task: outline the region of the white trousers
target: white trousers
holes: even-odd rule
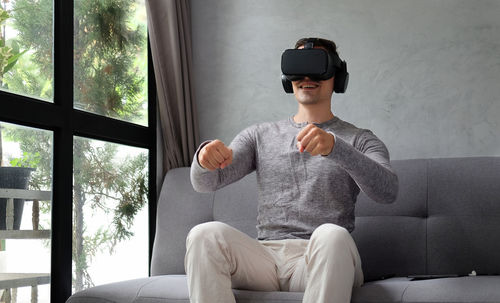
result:
[[[296,239],[268,241],[258,241],[224,223],[218,222],[208,222],[196,226],[189,232],[186,243],[187,249],[185,260],[185,266],[191,303],[232,303],[236,302],[231,288],[261,291],[293,291],[304,292],[303,303],[349,303],[353,287],[359,287],[364,283],[360,257],[356,246],[350,234],[345,228],[332,224],[323,224],[316,229],[309,240]]]

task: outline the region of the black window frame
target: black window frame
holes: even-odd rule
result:
[[[156,92],[150,45],[148,35],[148,126],[139,125],[74,109],[73,84],[73,51],[74,31],[73,27],[74,9],[74,1],[54,0],[54,84],[54,103],[47,102],[5,91],[0,91],[0,121],[53,131],[53,180],[51,256],[51,271],[50,302],[65,302],[72,294],[72,215],[73,195],[72,191],[73,169],[73,136],[78,136],[148,149],[149,153],[149,194],[148,198],[149,222],[149,265],[150,263],[156,223],[156,155]]]

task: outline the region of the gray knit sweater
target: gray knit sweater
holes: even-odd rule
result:
[[[333,223],[344,227],[351,233],[354,229],[354,210],[356,199],[360,189],[376,202],[389,204],[395,200],[398,189],[398,178],[390,167],[388,149],[371,131],[359,128],[336,117],[326,122],[315,125],[335,135],[335,145],[329,156],[312,156],[307,152],[299,153],[296,136],[308,123],[297,123],[291,118],[276,122],[256,124],[247,128],[237,135],[229,146],[233,151],[233,163],[226,168],[210,171],[201,167],[197,159],[200,149],[210,141],[202,143],[195,155],[191,168],[191,181],[194,189],[200,192],[214,191],[240,179],[255,170],[258,184],[258,216],[257,221],[258,239],[263,240],[291,239],[296,238],[309,239],[315,228],[324,223]]]

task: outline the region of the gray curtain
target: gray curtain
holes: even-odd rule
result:
[[[148,16],[148,27],[156,81],[158,99],[159,127],[161,134],[159,142],[160,146],[159,164],[162,161],[162,167],[158,167],[162,177],[169,169],[190,165],[199,142],[199,132],[193,90],[192,75],[191,23],[190,0],[146,0],[146,5]]]

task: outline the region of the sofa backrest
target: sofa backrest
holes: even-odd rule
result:
[[[369,280],[391,275],[404,276],[411,274],[466,274],[474,270],[479,274],[499,274],[500,268],[500,157],[483,157],[477,158],[423,159],[392,161],[392,166],[398,175],[400,186],[397,200],[392,204],[378,204],[368,199],[362,192],[359,196],[356,208],[356,227],[352,235],[358,247],[362,259],[365,278]],[[166,175],[158,203],[157,228],[152,258],[152,275],[184,273],[185,238],[190,229],[197,224],[214,220],[225,222],[256,238],[257,198],[255,172],[238,181],[213,193],[203,194],[195,192],[191,186],[188,167],[172,170]]]

